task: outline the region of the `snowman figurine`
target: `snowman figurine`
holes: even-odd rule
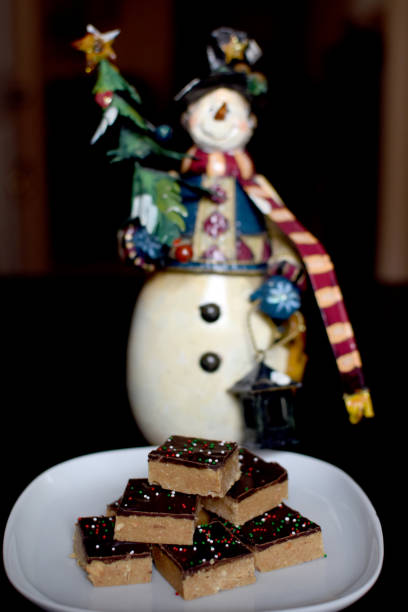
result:
[[[345,387],[345,400],[352,422],[372,414],[370,396],[362,377],[360,358],[331,261],[321,245],[295,218],[266,179],[258,174],[245,148],[258,122],[252,110],[253,101],[267,89],[265,77],[251,68],[261,55],[258,45],[244,33],[226,27],[213,31],[207,50],[210,72],[204,78],[192,80],[175,98],[183,106],[182,123],[194,143],[181,164],[180,181],[185,221],[184,230],[167,251],[165,261],[147,280],[137,300],[130,331],[127,360],[127,378],[130,403],[139,428],[150,443],[157,444],[173,433],[216,439],[248,440],[248,430],[241,400],[231,391],[259,362],[269,373],[275,392],[300,383],[305,365],[305,322],[301,313],[301,295],[307,276],[311,282]],[[121,234],[122,255],[134,254],[141,229],[147,236],[156,220],[155,203],[142,193],[133,200],[132,222]]]
[[[258,45],[243,32],[223,27],[212,32],[207,50],[209,70],[205,77],[192,80],[177,96],[183,125],[194,143],[185,155],[167,147],[168,126],[154,126],[133,106],[141,103],[139,94],[111,62],[116,56],[111,46],[119,30],[102,33],[89,24],[86,35],[72,45],[86,54],[86,73],[97,69],[98,76],[93,90],[97,104],[103,109],[103,117],[91,141],[95,142],[121,118],[125,123],[120,132],[118,148],[107,153],[116,161],[134,159],[131,214],[118,233],[120,254],[124,260],[150,272],[135,305],[128,343],[127,376],[130,405],[140,429],[149,443],[157,444],[173,433],[216,439],[228,439],[247,443],[256,429],[258,444],[273,447],[292,443],[294,426],[292,401],[305,369],[305,323],[301,310],[301,297],[306,281],[311,284],[344,389],[344,399],[351,423],[373,415],[370,394],[364,383],[360,356],[331,260],[319,241],[299,223],[264,176],[258,175],[245,149],[258,122],[253,110],[255,100],[267,90],[266,77],[252,69],[262,54]],[[151,169],[143,163],[151,154],[182,160],[180,172]]]

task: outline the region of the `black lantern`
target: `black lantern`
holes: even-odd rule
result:
[[[287,375],[267,366],[264,362],[260,362],[245,376],[234,384],[229,390],[233,394],[239,397],[243,407],[246,426],[255,432],[255,443],[262,448],[279,448],[292,447],[298,443],[295,433],[294,404],[296,391],[302,384],[293,380]]]

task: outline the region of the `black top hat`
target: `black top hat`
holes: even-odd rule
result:
[[[218,87],[226,87],[237,90],[251,102],[254,96],[259,96],[267,91],[267,82],[265,76],[258,72],[253,72],[251,68],[261,56],[262,52],[255,40],[249,39],[245,32],[224,27],[214,30],[211,34],[209,43],[207,47],[207,56],[210,70],[209,74],[201,78],[196,78],[191,81],[176,95],[175,100],[190,104],[209,91]]]

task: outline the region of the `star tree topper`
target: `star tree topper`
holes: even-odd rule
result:
[[[117,29],[102,33],[90,24],[86,27],[87,33],[84,37],[72,43],[75,48],[86,53],[86,72],[88,73],[92,72],[102,59],[116,59],[116,55],[112,48],[112,43],[121,31]]]

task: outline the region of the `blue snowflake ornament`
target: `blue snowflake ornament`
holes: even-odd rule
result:
[[[137,250],[144,254],[149,256],[153,260],[157,259],[161,256],[162,252],[162,245],[158,239],[154,236],[148,233],[144,227],[139,229],[134,233],[133,238],[133,243]]]
[[[300,291],[293,283],[283,276],[276,275],[271,277],[266,281],[254,292],[250,296],[250,301],[260,300],[259,305],[260,310],[273,319],[283,321],[288,319],[295,311],[299,310],[301,304]]]

